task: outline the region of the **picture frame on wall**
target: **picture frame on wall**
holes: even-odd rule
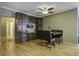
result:
[[[35,33],[35,24],[30,22],[28,22],[26,26],[26,31],[29,33]]]

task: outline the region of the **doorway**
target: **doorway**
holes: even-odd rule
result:
[[[6,23],[6,37],[9,38],[10,38],[14,39],[15,37],[15,20],[11,18],[9,18],[9,19]]]

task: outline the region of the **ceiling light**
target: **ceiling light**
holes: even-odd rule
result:
[[[46,14],[48,13],[48,11],[44,11],[41,13]]]
[[[44,14],[48,14],[48,11],[45,7],[44,10],[41,12]]]

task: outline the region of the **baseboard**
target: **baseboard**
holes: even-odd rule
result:
[[[67,44],[76,45],[77,46],[79,44],[76,44],[68,42],[62,42]]]
[[[79,49],[79,44],[77,44],[77,45]]]

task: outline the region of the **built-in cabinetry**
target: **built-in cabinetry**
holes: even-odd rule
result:
[[[1,38],[15,38],[14,34],[15,36],[15,18],[7,17],[2,16],[4,17],[2,17],[1,15],[0,20],[0,34]]]
[[[16,32],[15,37],[15,41],[18,42],[25,42],[27,37],[26,35],[26,31],[23,29],[25,26],[26,21],[27,23],[27,19],[25,14],[17,13],[14,15],[16,16],[15,29],[15,34]]]
[[[16,16],[16,25],[15,23],[16,27],[15,25],[16,30],[15,33],[16,33],[15,37],[16,37],[15,41],[18,42],[24,42],[29,41],[35,39],[36,39],[36,30],[41,30],[42,28],[42,18],[38,18],[25,15],[26,14],[19,13],[17,12],[15,16]],[[27,26],[28,24],[28,28]]]
[[[1,55],[5,55],[3,56],[8,55],[14,55],[14,51],[15,43],[15,18],[8,17],[0,16],[0,49],[1,53],[0,51]]]
[[[42,30],[43,26],[43,19],[41,18],[37,18],[36,23],[36,30]]]

